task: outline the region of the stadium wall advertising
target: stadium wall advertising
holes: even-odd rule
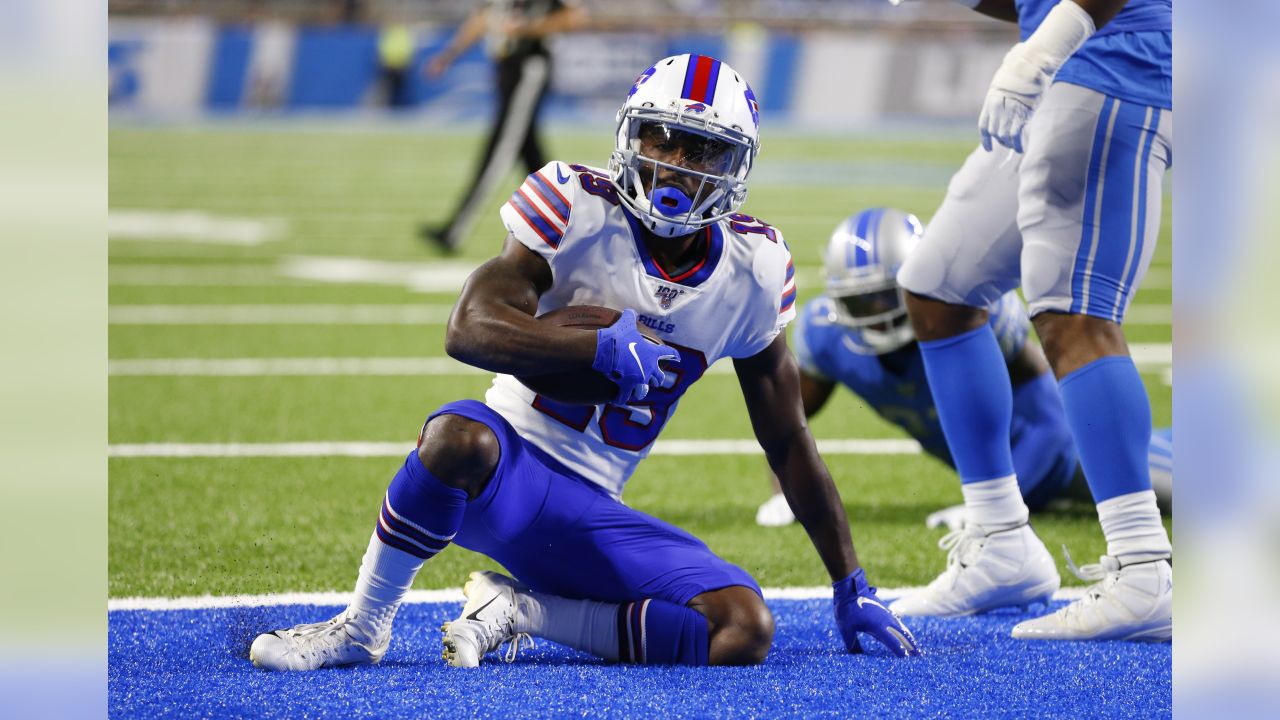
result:
[[[754,81],[764,112],[809,125],[836,125],[900,116],[946,119],[976,116],[983,93],[1008,44],[1003,40],[976,36],[962,40],[831,31],[796,35],[749,26],[718,34],[657,35],[637,33],[584,33],[557,38],[555,83],[547,107],[552,116],[609,116],[616,110],[618,90],[632,82],[637,69],[657,58],[685,51],[722,56]],[[111,18],[109,25],[110,106],[113,113],[155,117],[186,117],[215,113],[277,113],[370,110],[384,104],[376,26],[219,25],[206,19]],[[409,112],[438,121],[468,121],[492,111],[491,66],[477,46],[460,58],[444,77],[428,82],[420,72],[423,62],[446,43],[454,28],[424,25],[414,28],[416,50],[407,76]]]

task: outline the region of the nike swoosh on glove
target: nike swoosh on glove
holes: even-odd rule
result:
[[[639,332],[636,325],[637,314],[633,309],[625,309],[613,325],[598,330],[596,354],[592,367],[618,386],[620,392],[613,402],[623,404],[646,397],[651,386],[661,386],[667,377],[659,365],[661,361],[679,362],[680,355],[675,349],[650,341]]]
[[[872,636],[896,656],[903,657],[921,654],[913,635],[897,616],[888,609],[876,596],[876,588],[868,586],[863,569],[859,568],[848,577],[833,584],[834,593],[833,600],[836,622],[846,647],[851,654],[864,652],[857,636],[861,632]]]
[[[1024,128],[1052,79],[1040,66],[1025,57],[1025,45],[1019,42],[1006,55],[990,84],[978,122],[983,148],[988,151],[992,150],[994,141],[1019,153],[1023,152],[1022,137]]]

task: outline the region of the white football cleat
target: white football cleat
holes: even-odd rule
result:
[[[929,514],[925,521],[926,528],[933,529],[944,526],[950,531],[960,530],[967,522],[966,508],[962,503],[942,509]]]
[[[1115,557],[1103,556],[1100,563],[1075,568],[1068,555],[1068,563],[1077,576],[1085,580],[1101,580],[1088,589],[1084,597],[1051,614],[1019,623],[1012,630],[1012,637],[1019,639],[1062,640],[1130,640],[1164,642],[1172,640],[1172,567],[1168,560],[1160,559],[1121,566]]]
[[[1061,582],[1052,557],[1028,524],[988,534],[980,525],[968,524],[963,529],[950,532],[939,541],[940,548],[949,550],[946,569],[923,590],[906,596],[891,604],[891,610],[902,616],[933,616],[960,617],[1003,607],[1027,605],[1038,602],[1047,603]]]
[[[453,667],[477,667],[484,655],[499,648],[503,643],[510,643],[503,657],[506,662],[513,662],[521,642],[533,643],[529,635],[515,632],[516,594],[528,589],[515,580],[495,572],[484,571],[471,573],[463,589],[467,601],[459,618],[442,626],[444,632],[442,657]]]
[[[274,671],[302,671],[350,665],[378,663],[386,653],[390,640],[390,633],[380,640],[372,638],[350,619],[349,612],[345,611],[327,622],[298,625],[290,628],[259,635],[251,645],[250,659],[255,666]]]
[[[795,523],[795,517],[783,493],[775,493],[759,507],[756,516],[756,523],[761,526],[768,527],[781,527]]]

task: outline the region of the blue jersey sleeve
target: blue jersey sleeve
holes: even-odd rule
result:
[[[1015,291],[1010,291],[989,307],[989,323],[995,334],[1007,364],[1011,363],[1021,352],[1027,342],[1030,326],[1030,320],[1025,306]]]
[[[824,297],[809,301],[798,314],[792,325],[793,329],[791,346],[799,361],[802,371],[808,375],[827,380],[833,380],[834,372],[824,366],[828,364],[822,334],[830,327],[826,305],[830,302]]]

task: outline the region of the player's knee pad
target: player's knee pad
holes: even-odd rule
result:
[[[937,243],[930,242],[927,232],[925,238],[918,244],[904,262],[897,275],[897,281],[905,289],[913,293],[928,297],[936,297],[936,293],[943,285],[947,275],[948,258],[944,257]]]
[[[1069,249],[1049,238],[1040,238],[1033,234],[1026,238],[1021,260],[1022,289],[1032,316],[1047,310],[1065,311],[1070,308],[1071,298],[1070,294],[1072,257]]]

